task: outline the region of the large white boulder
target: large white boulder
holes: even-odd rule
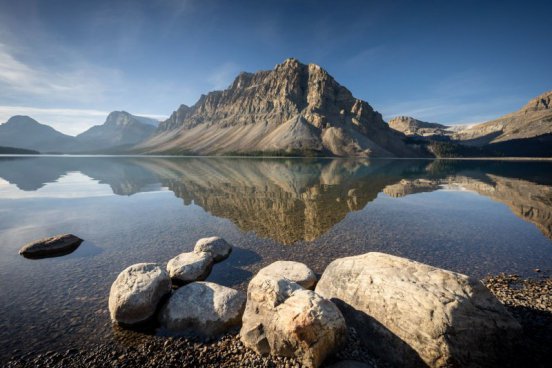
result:
[[[315,289],[318,294],[333,301],[338,305],[352,327],[356,328],[368,348],[374,353],[399,366],[447,367],[452,366],[499,366],[520,329],[520,325],[482,283],[465,275],[433,267],[403,258],[376,252],[334,260],[325,270]]]
[[[279,278],[259,272],[251,281],[248,287],[247,302],[245,311],[243,316],[240,337],[245,346],[260,354],[289,357],[293,357],[306,367],[317,367],[344,342],[346,334],[346,327],[344,318],[338,308],[330,301],[321,297],[311,290],[306,290],[298,284],[285,278]]]
[[[212,270],[213,260],[212,254],[207,252],[189,252],[180,254],[169,261],[167,265],[167,270],[171,278],[175,283],[184,284],[195,281],[201,281],[205,280]]]
[[[315,273],[303,263],[291,261],[277,261],[258,271],[259,274],[268,275],[277,278],[286,278],[294,282],[307,289],[313,289],[317,281],[317,278]]]
[[[182,287],[172,294],[166,305],[162,309],[160,315],[160,322],[163,327],[173,332],[182,333],[187,333],[210,337],[223,333],[240,324],[246,300],[245,293],[237,290],[209,282],[193,282]]]
[[[214,236],[215,237],[202,238],[197,241],[194,248],[194,252],[210,252],[212,255],[215,262],[219,262],[227,258],[230,254],[232,250],[232,245],[222,238]]]
[[[141,263],[130,266],[120,273],[111,287],[109,298],[109,308],[111,319],[116,322],[124,324],[133,324],[145,321],[153,316],[162,297],[171,291],[171,281],[167,272],[158,265],[153,263]]]

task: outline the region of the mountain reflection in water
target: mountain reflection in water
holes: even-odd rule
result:
[[[231,158],[97,157],[1,157],[0,162],[0,177],[23,191],[37,191],[48,183],[55,183],[66,174],[77,172],[110,186],[115,195],[126,195],[168,188],[187,205],[194,203],[215,216],[229,219],[243,231],[250,231],[283,244],[292,244],[299,241],[313,241],[344,219],[349,212],[361,210],[382,192],[392,197],[402,197],[410,194],[440,190],[468,190],[505,204],[519,217],[534,224],[546,236],[552,240],[552,163],[546,162],[436,160],[380,160]],[[10,193],[3,191],[2,196],[9,198]]]

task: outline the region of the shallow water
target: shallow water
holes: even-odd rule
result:
[[[548,273],[552,268],[552,162],[519,161],[284,159],[236,158],[83,157],[0,157],[0,359],[9,359],[18,348],[22,351],[61,350],[105,340],[130,344],[141,335],[113,329],[109,321],[107,302],[110,285],[122,269],[137,262],[165,262],[181,252],[190,251],[198,238],[214,235],[223,236],[236,247],[230,258],[216,265],[208,280],[243,289],[256,270],[278,259],[303,261],[320,274],[329,262],[338,257],[378,251],[399,255],[480,278],[490,273],[507,272],[530,276],[536,267]],[[63,257],[31,260],[19,256],[17,250],[27,241],[64,232],[73,233],[86,240],[76,251]]]

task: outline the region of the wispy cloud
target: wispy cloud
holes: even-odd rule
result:
[[[466,124],[482,122],[495,119],[520,107],[525,103],[519,96],[505,95],[494,97],[488,97],[493,92],[490,87],[493,83],[486,76],[476,72],[468,70],[451,75],[427,87],[423,92],[428,98],[412,98],[398,102],[394,101],[382,106],[378,106],[378,110],[383,113],[385,121],[397,116],[409,116],[426,121],[453,125],[458,124]],[[407,92],[415,96],[416,92]]]
[[[425,121],[441,123],[453,125],[458,124],[468,124],[482,122],[497,118],[506,113],[513,111],[511,105],[522,107],[523,101],[516,97],[504,97],[492,99],[487,99],[484,101],[467,101],[460,99],[443,97],[439,98],[422,99],[390,104],[379,108],[380,112],[384,115],[384,119],[387,120],[397,116],[410,116]],[[462,119],[458,119],[457,116],[462,116]]]
[[[61,71],[44,68],[36,67],[18,57],[15,49],[0,42],[0,99],[9,100],[20,99],[25,96],[50,101],[83,102],[93,100],[102,100],[106,95],[107,90],[113,87],[116,81],[121,79],[121,73],[114,69],[102,68],[81,62],[69,66]]]

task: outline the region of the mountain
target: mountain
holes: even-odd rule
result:
[[[114,111],[109,114],[104,124],[94,126],[82,133],[76,136],[77,141],[81,143],[88,150],[98,150],[107,148],[134,145],[144,141],[152,135],[155,131],[156,127],[152,119],[135,116],[125,111]]]
[[[12,117],[6,122],[0,126],[0,145],[3,146],[35,150],[45,153],[50,152],[71,152],[79,147],[74,137],[62,133],[47,125],[41,124],[28,116],[22,116],[18,115]]]
[[[552,90],[531,100],[519,110],[488,122],[466,126],[448,126],[420,121],[410,117],[399,117],[391,120],[388,124],[391,128],[412,138],[428,142],[428,150],[437,155],[456,156],[503,156],[552,157]],[[431,143],[436,141],[442,141],[439,143]]]
[[[64,134],[47,125],[40,123],[28,116],[13,116],[5,123],[0,126],[0,146],[40,151],[44,153],[84,153],[88,152],[101,153],[118,153],[129,147],[144,141],[156,131],[156,120],[133,115],[124,111],[115,111],[109,114],[104,124],[94,126],[75,137]]]
[[[463,141],[467,143],[476,145],[498,143],[512,140],[532,138],[548,134],[552,134],[552,90],[533,99],[518,111],[505,115],[499,118],[482,124],[478,124],[468,128],[460,130],[454,134],[454,139]]]
[[[390,120],[388,123],[391,128],[404,134],[408,136],[423,136],[425,137],[430,136],[435,136],[448,135],[450,132],[448,127],[442,124],[425,122],[420,120],[415,119],[411,117],[405,116],[400,116]]]
[[[354,98],[350,91],[336,82],[324,69],[314,64],[305,65],[294,59],[288,59],[271,70],[239,74],[229,88],[204,95],[192,106],[181,105],[168,119],[160,124],[155,136],[136,147],[136,152],[147,153],[236,154],[254,155],[259,154],[360,156],[420,156],[416,148],[405,144],[403,135],[392,130],[383,120],[381,114],[373,110],[367,102]]]
[[[15,154],[20,155],[26,154],[35,155],[40,153],[40,152],[33,150],[31,150],[19,148],[10,147],[0,146],[0,154]]]

